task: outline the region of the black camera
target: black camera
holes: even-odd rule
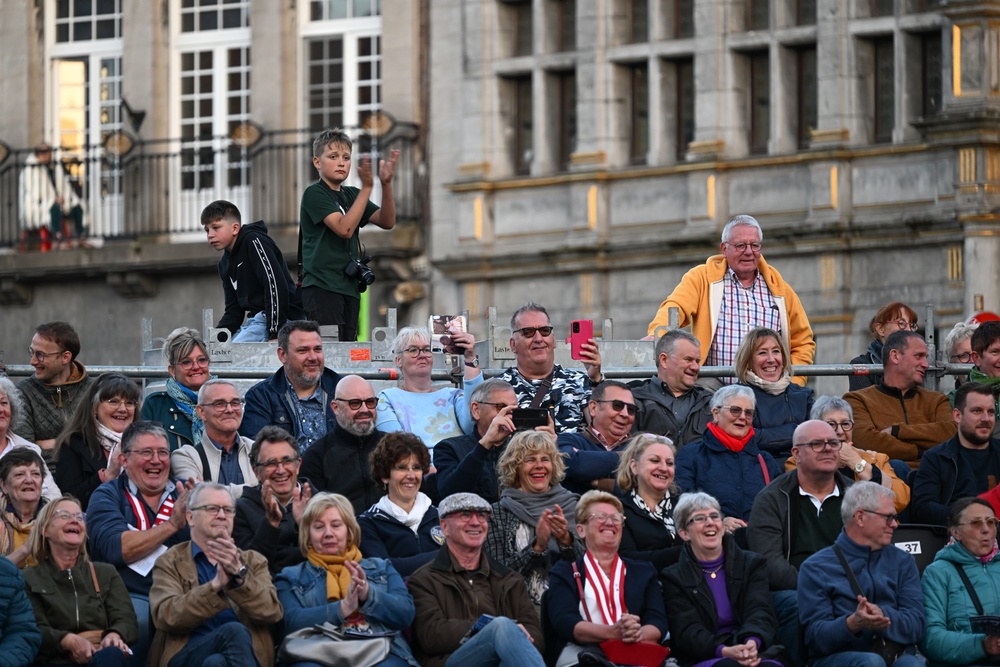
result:
[[[358,281],[359,292],[366,292],[367,286],[372,284],[375,280],[374,273],[371,268],[366,265],[372,261],[372,256],[366,256],[361,259],[352,259],[347,265],[344,270],[345,275],[350,278]]]

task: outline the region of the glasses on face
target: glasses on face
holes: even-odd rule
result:
[[[143,449],[139,450],[128,450],[124,452],[127,455],[133,455],[143,461],[151,461],[155,456],[161,459],[169,459],[170,453],[168,449]]]
[[[422,355],[425,356],[432,356],[433,352],[431,347],[427,346],[421,347],[411,346],[403,350],[408,356],[412,358],[416,358]]]
[[[47,352],[38,351],[30,347],[28,349],[30,359],[38,359],[39,361],[44,363],[48,358],[58,356],[67,351],[61,350],[57,352],[45,353]]]
[[[269,471],[275,470],[280,466],[291,467],[300,460],[298,457],[287,457],[287,456],[280,459],[272,459],[259,463],[259,467]]]
[[[840,430],[846,433],[849,430],[853,429],[854,422],[850,420],[846,420],[841,422],[831,421],[827,421],[828,425],[835,431]]]
[[[117,410],[123,406],[126,410],[134,410],[137,406],[137,402],[133,400],[123,399],[116,397],[110,398],[102,401],[114,409],[112,410]]]
[[[893,322],[899,330],[904,330],[915,331],[917,328],[917,323],[908,321],[903,319],[899,319]]]
[[[900,524],[899,515],[895,513],[883,513],[873,510],[864,509],[860,511],[862,511],[870,514],[874,514],[884,518],[888,524],[895,523]]]
[[[362,404],[368,409],[373,410],[377,407],[378,401],[377,397],[371,397],[364,399],[341,399],[339,398],[333,399],[339,402],[346,403],[351,410],[357,410],[361,408]]]
[[[72,512],[64,510],[55,510],[52,515],[52,519],[67,521],[65,520],[75,519],[80,522],[85,522],[86,516],[84,512]]]
[[[744,408],[737,406],[724,406],[721,408],[727,409],[733,418],[738,418],[742,415],[745,415],[747,419],[752,420],[755,414],[755,410],[752,408]]]
[[[950,361],[953,363],[970,363],[972,358],[971,352],[966,352],[958,354],[954,354],[950,356]]]
[[[471,511],[463,511],[451,514],[448,518],[458,518],[464,522],[470,521],[474,518],[484,522],[489,520],[491,513],[486,511],[479,511],[473,510]]]
[[[615,399],[616,400],[608,400],[594,399],[594,402],[610,404],[613,411],[617,413],[622,411],[622,409],[627,408],[628,414],[635,416],[638,407],[633,403],[628,403],[624,401]]]
[[[588,521],[593,520],[600,524],[603,524],[609,522],[616,526],[622,525],[626,518],[621,514],[617,513],[611,514],[600,512],[602,513],[594,513],[589,515],[587,519]]]
[[[191,508],[191,511],[204,511],[211,515],[217,515],[221,512],[224,516],[228,517],[233,516],[235,512],[235,508],[232,506],[214,505],[210,504]]]
[[[416,465],[411,466],[405,465],[397,465],[392,467],[392,471],[406,474],[409,473],[413,473],[422,472],[423,470],[422,466]]]
[[[691,517],[688,522],[687,525],[695,524],[702,525],[709,521],[715,522],[719,522],[723,519],[721,513],[717,511],[713,511],[706,514],[697,514]]]
[[[838,451],[842,448],[843,444],[839,439],[816,439],[818,440],[808,441],[798,446],[807,446],[815,452],[821,451],[825,448],[828,448],[834,451]]]
[[[728,244],[738,252],[742,254],[749,248],[753,253],[759,253],[762,248],[762,243],[758,242],[748,243],[743,242],[741,243],[735,243],[737,244],[730,243]]]
[[[209,407],[218,412],[224,412],[228,407],[235,411],[241,411],[245,402],[243,399],[235,399],[228,401],[220,399],[206,404],[199,404],[203,407]]]
[[[533,338],[537,332],[541,334],[543,338],[551,335],[553,331],[553,326],[542,326],[540,327],[524,327],[514,330],[514,332],[519,334],[526,338]]]
[[[998,524],[998,519],[994,517],[987,517],[985,518],[979,518],[971,520],[967,522],[960,523],[961,526],[970,526],[976,530],[981,530],[985,527],[992,529],[996,529]]]
[[[516,408],[519,407],[515,404],[510,405],[503,403],[497,403],[483,402],[478,404],[481,405],[491,406],[499,412],[505,408],[510,407]]]
[[[185,370],[189,370],[196,365],[199,367],[207,367],[209,364],[209,358],[203,355],[194,359],[186,358],[178,362],[176,365]]]

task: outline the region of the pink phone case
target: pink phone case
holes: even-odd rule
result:
[[[570,336],[567,340],[571,347],[571,358],[575,360],[581,360],[582,344],[593,338],[593,320],[574,320],[571,324],[571,331]]]

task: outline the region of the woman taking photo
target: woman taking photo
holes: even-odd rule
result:
[[[773,644],[777,623],[772,609],[765,560],[756,554],[742,550],[722,529],[722,514],[719,503],[710,494],[695,492],[686,494],[679,500],[674,512],[678,533],[685,543],[678,562],[662,571],[661,582],[670,625],[673,654],[682,666],[755,667],[759,665],[782,665],[783,646]]]
[[[869,331],[873,338],[865,353],[852,359],[849,363],[859,365],[881,365],[883,344],[888,336],[898,330],[916,330],[918,317],[914,310],[902,302],[894,301],[884,306],[876,312],[869,324]],[[881,375],[870,375],[849,375],[849,391],[856,391],[878,383],[881,379]]]
[[[363,558],[359,549],[360,531],[350,500],[338,494],[320,493],[311,499],[304,512],[300,526],[299,540],[306,562],[286,568],[276,577],[275,584],[284,612],[284,633],[288,633],[328,622],[341,626],[357,626],[377,632],[398,632],[410,626],[414,615],[414,603],[401,577],[387,560],[376,558]],[[379,667],[419,667],[401,634],[393,636],[390,656],[379,663]],[[309,663],[291,663],[285,667],[304,667]]]
[[[667,630],[663,599],[654,569],[649,563],[620,557],[618,552],[624,519],[621,502],[610,493],[594,490],[584,494],[577,503],[575,518],[577,535],[584,541],[585,553],[572,561],[560,561],[552,569],[546,607],[549,622],[555,633],[554,641],[563,646],[556,666],[607,664],[603,659],[625,664],[661,664],[668,654],[660,644]],[[624,655],[616,655],[611,649],[624,651]]]
[[[35,444],[14,433],[13,428],[18,424],[23,412],[23,403],[20,393],[12,381],[5,376],[0,375],[0,458],[17,448],[25,448],[30,449],[42,456],[42,449]],[[62,494],[49,471],[45,470],[43,486],[43,496],[49,500],[59,498]]]
[[[680,492],[675,483],[675,448],[667,437],[645,433],[634,436],[622,453],[617,473],[617,483],[622,492],[623,513],[625,517],[620,552],[623,557],[650,561],[657,572],[675,560],[679,550],[673,513]]]
[[[126,666],[131,652],[129,647],[138,637],[137,621],[128,592],[115,567],[109,564],[89,561],[86,549],[86,527],[81,507],[75,499],[67,495],[51,503],[42,510],[30,539],[31,552],[38,565],[24,569],[26,591],[43,638],[37,661],[42,664],[77,664],[95,667]]]
[[[29,536],[41,509],[47,502],[43,495],[43,478],[49,473],[40,454],[28,448],[17,448],[0,459],[0,538],[0,554],[19,567],[34,563],[30,556]]]
[[[759,437],[759,446],[778,460],[782,460],[790,456],[793,432],[798,425],[807,420],[813,401],[813,390],[791,383],[792,365],[787,347],[777,332],[767,328],[755,328],[746,334],[737,351],[734,361],[735,371],[739,381],[753,390],[756,401],[756,413],[752,423]]]
[[[372,479],[380,480],[387,493],[377,503],[358,517],[361,534],[360,549],[367,557],[388,559],[399,574],[405,578],[418,568],[432,560],[443,543],[438,512],[427,495],[420,491],[422,481],[430,466],[430,453],[420,438],[411,433],[396,431],[385,435],[371,454]]]
[[[132,381],[120,373],[104,373],[92,383],[80,401],[56,442],[57,461],[55,478],[59,488],[79,499],[81,506],[86,510],[91,494],[103,482],[117,478],[121,470],[119,458],[121,435],[133,421],[140,403],[141,389]]]
[[[1000,652],[1000,634],[988,634],[972,625],[970,617],[981,615],[1000,615],[1000,562],[997,545],[997,519],[990,504],[979,498],[963,498],[954,503],[948,520],[952,541],[937,553],[933,562],[925,570],[921,578],[924,598],[924,609],[927,623],[925,636],[920,648],[931,667],[995,664]],[[973,593],[978,599],[978,606],[973,599]]]
[[[583,544],[575,536],[574,514],[578,496],[560,485],[565,473],[565,464],[552,434],[544,431],[519,431],[510,439],[496,465],[502,490],[500,500],[493,504],[484,550],[493,558],[521,574],[525,581],[534,604],[540,605],[542,593],[547,589],[551,565],[561,560],[571,561],[584,552]]]
[[[195,445],[201,443],[205,426],[195,410],[199,388],[210,378],[210,360],[206,346],[196,329],[181,327],[171,332],[165,340],[162,351],[167,364],[167,370],[170,376],[167,380],[165,390],[148,395],[141,410],[141,420],[160,422],[168,434],[169,449],[173,451],[186,444]]]
[[[676,478],[678,486],[686,491],[704,491],[718,499],[726,516],[724,527],[729,533],[745,525],[755,497],[770,481],[782,473],[772,456],[759,448],[759,438],[752,425],[755,414],[755,394],[749,387],[741,385],[729,385],[717,390],[712,399],[713,422],[708,424],[703,440],[686,445],[677,453]]]
[[[484,380],[474,348],[475,338],[468,332],[456,331],[451,334],[452,343],[464,354],[463,390],[452,387],[436,387],[432,381],[433,357],[430,335],[427,329],[418,327],[404,327],[397,335],[392,346],[396,364],[401,374],[400,386],[380,391],[375,427],[382,432],[403,431],[414,433],[432,450],[436,443],[446,438],[473,433],[474,427],[469,409],[470,397],[474,388]]]

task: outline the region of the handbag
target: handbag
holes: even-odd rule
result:
[[[89,641],[93,646],[95,651],[100,650],[105,631],[101,630],[88,630],[75,633]],[[100,594],[100,588],[96,574],[96,570],[93,563],[89,561],[88,562],[95,590],[98,595]]]
[[[287,635],[279,648],[278,656],[282,663],[309,662],[318,663],[327,667],[371,667],[385,660],[390,654],[392,638],[395,633],[367,633],[351,632],[327,622],[298,630]]]
[[[882,635],[877,635],[867,651],[877,654],[884,660],[886,667],[891,667],[901,655],[906,652],[907,646],[889,639]],[[839,559],[855,595],[864,596],[856,577],[850,567],[842,551],[838,545],[834,544],[833,549]]]

